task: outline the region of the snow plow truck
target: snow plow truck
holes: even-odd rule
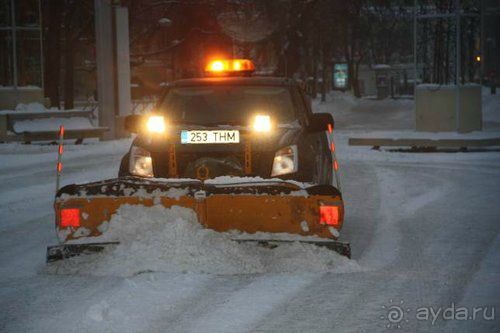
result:
[[[47,262],[100,251],[119,242],[101,243],[92,240],[106,232],[106,226],[119,207],[124,204],[150,206],[160,204],[166,207],[179,206],[194,209],[202,226],[221,232],[236,230],[250,235],[258,232],[269,233],[271,239],[237,239],[238,242],[255,242],[260,245],[272,248],[283,242],[298,241],[324,246],[350,258],[350,245],[337,240],[344,218],[344,207],[338,174],[333,137],[334,120],[330,113],[313,113],[310,100],[297,82],[287,78],[256,76],[253,63],[247,59],[213,60],[207,65],[205,77],[175,81],[166,87],[153,112],[141,115],[130,115],[125,120],[125,128],[136,135],[127,154],[123,157],[117,178],[92,183],[67,185],[58,190],[55,200],[55,226],[60,244],[47,247]],[[286,233],[295,236],[316,236],[294,238],[290,240],[272,239],[272,233]]]

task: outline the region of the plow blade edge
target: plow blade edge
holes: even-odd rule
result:
[[[350,255],[350,249],[345,243],[335,242],[343,222],[344,212],[341,194],[335,187],[323,185],[307,187],[301,187],[293,183],[282,181],[264,181],[257,183],[208,184],[195,181],[167,181],[138,179],[130,177],[79,185],[70,185],[63,188],[57,194],[55,203],[56,219],[56,228],[62,244],[81,238],[101,236],[105,231],[101,224],[109,221],[123,204],[146,206],[161,205],[167,208],[179,206],[191,209],[196,213],[199,223],[205,227],[220,232],[235,230],[251,234],[256,232],[279,233],[307,236],[315,236],[325,239],[325,243],[319,241],[317,245],[324,246],[345,255]],[[53,258],[70,256],[70,253],[95,252],[102,248],[103,244],[94,244],[86,248],[77,244],[64,250],[56,247],[49,249],[47,258]],[[78,212],[78,226],[66,226],[61,222],[62,211],[67,209]],[[325,223],[320,213],[320,206],[333,207],[335,212],[334,224]]]

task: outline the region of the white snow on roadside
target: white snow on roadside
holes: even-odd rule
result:
[[[218,274],[247,274],[275,272],[303,272],[320,271],[351,272],[360,270],[358,264],[330,250],[309,244],[289,243],[281,245],[274,249],[269,249],[250,243],[238,243],[232,240],[232,233],[219,233],[202,227],[197,221],[196,214],[192,210],[176,206],[168,209],[158,205],[149,208],[139,206],[123,205],[111,219],[108,230],[104,235],[87,239],[91,242],[104,242],[120,240],[120,244],[108,249],[97,255],[87,255],[76,257],[51,264],[45,270],[50,273],[131,276],[148,271],[173,272],[188,272]]]
[[[59,128],[62,124],[66,130],[87,129],[95,127],[92,123],[89,118],[83,117],[72,117],[70,118],[51,118],[35,119],[19,121],[16,121],[13,126],[14,131],[18,133],[24,132],[55,131],[59,130]]]
[[[16,106],[15,111],[18,112],[39,112],[41,113],[47,111],[46,107],[42,104],[38,102],[33,102],[31,103],[20,103]]]

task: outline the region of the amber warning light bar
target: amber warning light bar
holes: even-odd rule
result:
[[[239,75],[250,74],[254,72],[255,68],[254,64],[250,60],[246,59],[223,59],[221,60],[215,60],[208,63],[205,69],[206,73],[210,75],[222,76],[231,75]]]

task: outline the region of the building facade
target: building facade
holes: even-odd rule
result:
[[[43,102],[43,69],[42,38],[40,0],[0,0],[0,109],[13,109],[18,103]]]

